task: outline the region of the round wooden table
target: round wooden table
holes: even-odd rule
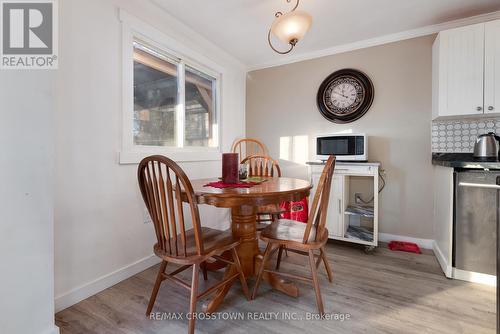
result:
[[[222,189],[204,186],[210,182],[219,181],[215,179],[204,179],[192,180],[192,184],[198,203],[231,209],[231,222],[233,235],[239,237],[241,241],[238,251],[243,270],[247,278],[254,277],[260,264],[262,257],[258,245],[256,226],[256,213],[258,207],[271,204],[278,204],[284,201],[298,201],[308,196],[311,188],[310,182],[304,180],[284,177],[274,177],[250,188],[228,188]],[[298,297],[298,290],[294,283],[288,282],[270,273],[265,273],[263,278],[276,289],[292,296]],[[214,312],[223,300],[230,288],[229,284],[217,292],[214,298],[209,303],[206,309],[207,313]],[[233,266],[228,266],[225,273],[225,278],[235,273]]]

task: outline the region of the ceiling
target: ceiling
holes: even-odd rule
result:
[[[484,13],[500,10],[500,0],[331,0],[301,0],[299,7],[314,16],[311,30],[292,52],[294,57],[346,44],[432,25]],[[168,12],[251,68],[279,61],[283,56],[274,53],[267,44],[267,32],[273,20],[275,11],[289,11],[295,3],[295,0],[290,4],[283,0],[153,0]],[[287,47],[276,43],[283,48]]]

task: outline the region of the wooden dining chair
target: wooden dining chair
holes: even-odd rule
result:
[[[251,155],[242,160],[241,164],[248,164],[248,177],[282,177],[281,169],[277,161],[272,158],[268,156],[262,155]]]
[[[230,231],[220,231],[201,226],[198,207],[192,186],[188,178],[181,168],[173,161],[166,157],[157,155],[148,157],[142,160],[138,168],[138,180],[143,199],[153,222],[156,236],[156,243],[153,248],[156,255],[162,260],[146,313],[146,316],[150,314],[155,302],[161,283],[166,279],[171,280],[190,291],[190,305],[189,334],[194,333],[195,319],[191,316],[195,313],[197,300],[208,295],[213,292],[239,278],[245,295],[250,300],[248,288],[236,249],[240,242],[237,238],[233,237]],[[236,273],[202,292],[198,293],[198,278],[201,265],[210,258],[235,266]],[[174,276],[191,267],[193,267],[191,285]],[[188,223],[185,218],[183,208],[183,201],[187,203],[191,217],[192,228],[188,229]],[[168,262],[181,266],[170,273],[165,273]],[[232,261],[220,256],[224,251],[230,251],[232,255]]]
[[[238,140],[234,142],[231,149],[232,153],[238,153],[240,161],[241,162],[246,158],[250,156],[257,155],[265,156],[268,154],[265,145],[260,141],[256,139],[250,138],[244,138]]]
[[[260,235],[260,239],[267,243],[252,295],[254,300],[264,272],[274,273],[274,274],[307,282],[312,284],[315,290],[317,306],[320,314],[324,315],[324,308],[317,273],[317,269],[322,261],[325,267],[329,281],[333,282],[333,275],[327,259],[324,245],[325,245],[328,239],[328,232],[326,228],[326,219],[331,185],[335,163],[335,157],[331,155],[326,163],[318,184],[311,207],[307,224],[290,220],[281,219],[273,223],[262,231]],[[271,256],[278,250],[281,250],[284,245],[290,251],[303,255],[308,256],[311,273],[311,277],[300,276],[288,273],[280,272],[279,269],[273,270],[266,269],[266,264]],[[281,251],[278,255],[278,267],[281,260]],[[315,251],[320,254],[314,254]]]
[[[248,167],[248,177],[281,177],[282,175],[280,167],[277,161],[268,156],[260,155],[253,155],[247,157],[241,161],[241,164],[246,164]],[[257,232],[267,227],[270,222],[278,220],[281,214],[286,211],[281,209],[277,203],[264,206],[257,208]]]

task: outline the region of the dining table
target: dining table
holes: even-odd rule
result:
[[[237,249],[241,264],[246,278],[255,277],[262,260],[262,253],[258,247],[257,222],[257,212],[259,207],[290,201],[298,201],[308,197],[312,187],[311,182],[302,179],[283,177],[267,177],[247,188],[218,188],[207,185],[219,179],[196,179],[191,181],[195,196],[198,203],[223,208],[231,209],[231,229],[233,236],[238,237],[241,242]],[[269,283],[274,288],[290,296],[298,297],[298,288],[295,283],[271,273],[264,273],[263,280]],[[210,313],[214,312],[223,301],[232,284],[228,284],[216,291],[215,296],[205,305],[205,312]],[[236,268],[221,261],[206,264],[207,270],[219,270],[225,268],[224,278],[230,277],[236,272]]]

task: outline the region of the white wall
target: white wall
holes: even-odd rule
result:
[[[30,334],[43,334],[56,333],[58,329],[54,326],[53,217],[53,123],[55,72],[46,70],[0,70],[0,228],[0,262],[2,266],[0,278],[0,332],[5,333]]]
[[[246,128],[248,136],[259,138],[265,142],[273,156],[280,157],[280,137],[306,136],[304,151],[308,158],[313,160],[315,147],[314,135],[344,131],[365,132],[369,137],[369,160],[380,161],[387,174],[387,185],[380,196],[380,232],[384,233],[423,239],[433,239],[432,216],[432,174],[430,137],[431,121],[431,50],[434,36],[427,36],[306,61],[252,72],[248,74],[247,87]],[[333,124],[321,116],[316,105],[316,94],[321,83],[330,73],[343,68],[357,68],[368,74],[374,83],[375,96],[372,108],[360,119],[350,124]],[[299,171],[306,169],[283,162],[286,175],[299,175]]]
[[[118,165],[118,154],[121,147],[121,77],[122,73],[121,54],[121,28],[118,16],[119,7],[207,57],[224,68],[222,98],[222,147],[228,151],[234,138],[244,135],[245,109],[245,70],[241,64],[148,1],[90,0],[65,0],[60,2],[60,68],[58,72],[58,100],[56,120],[56,181],[55,204],[55,279],[56,309],[62,309],[158,261],[151,256],[154,238],[153,225],[144,223],[144,210],[136,179],[136,165]],[[186,163],[181,164],[191,178],[219,176],[220,161]],[[228,214],[224,209],[204,208],[202,215],[203,224],[220,225],[228,222]]]

